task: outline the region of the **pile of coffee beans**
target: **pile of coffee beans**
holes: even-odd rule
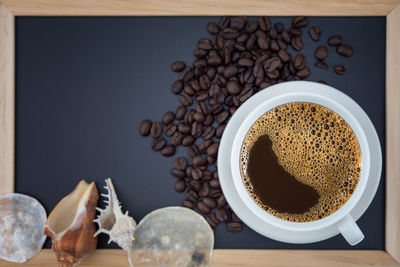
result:
[[[204,215],[207,221],[213,229],[221,222],[227,224],[227,229],[232,232],[242,231],[242,223],[228,205],[221,190],[217,170],[217,158],[219,143],[227,122],[239,106],[255,93],[277,83],[292,80],[303,80],[309,76],[310,72],[305,55],[301,53],[292,56],[287,47],[292,47],[294,51],[299,51],[303,48],[302,29],[308,25],[307,17],[293,17],[290,28],[286,29],[282,23],[272,24],[269,17],[261,17],[255,19],[240,16],[236,17],[221,17],[218,23],[212,22],[208,23],[207,30],[211,36],[210,38],[200,38],[193,53],[196,59],[190,66],[180,60],[172,63],[171,70],[179,73],[179,77],[171,86],[172,93],[176,95],[180,103],[176,110],[166,112],[160,121],[143,120],[139,127],[139,135],[152,137],[152,149],[167,157],[174,156],[178,147],[186,148],[188,157],[177,157],[170,174],[176,178],[175,191],[186,195],[181,205],[196,210]],[[308,31],[312,40],[320,40],[321,29],[314,26]],[[327,48],[318,48],[315,54],[320,63],[327,57]],[[338,46],[338,53],[349,55],[348,47],[340,47],[342,42],[330,41]],[[335,72],[344,72],[344,68],[335,68]]]

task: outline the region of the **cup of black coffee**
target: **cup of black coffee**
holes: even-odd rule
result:
[[[358,244],[364,237],[356,222],[369,205],[373,198],[380,180],[382,160],[380,144],[374,126],[360,106],[348,96],[329,86],[312,82],[296,81],[277,84],[256,94],[240,107],[227,125],[221,141],[218,157],[218,167],[221,186],[228,202],[237,215],[247,224],[260,233],[277,240],[293,243],[306,243],[319,241],[341,233],[350,245]]]

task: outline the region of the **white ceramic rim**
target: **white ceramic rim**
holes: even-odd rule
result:
[[[268,237],[281,241],[292,243],[306,243],[319,241],[335,235],[339,233],[336,225],[345,215],[350,214],[356,220],[362,215],[372,200],[379,184],[382,165],[382,158],[379,140],[374,127],[366,114],[358,104],[345,94],[329,86],[314,82],[294,81],[275,85],[258,93],[247,101],[238,109],[230,120],[224,132],[219,149],[218,160],[218,167],[221,186],[229,204],[238,216],[248,225],[256,231]],[[242,142],[248,130],[262,114],[275,107],[289,102],[312,102],[329,108],[345,119],[353,130],[359,142],[362,155],[362,169],[360,179],[355,191],[349,200],[336,212],[320,220],[304,223],[295,223],[282,220],[263,211],[251,198],[244,187],[239,168],[239,159]]]

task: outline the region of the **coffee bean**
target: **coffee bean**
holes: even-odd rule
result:
[[[207,170],[203,171],[203,179],[208,180],[212,178],[212,175],[211,171]]]
[[[255,31],[258,27],[258,22],[253,20],[254,21],[249,21],[245,27],[245,31],[248,33],[251,33]]]
[[[232,216],[232,221],[237,222],[241,222],[240,218],[233,212],[232,211],[231,218]]]
[[[203,115],[207,115],[208,114],[208,110],[207,106],[205,102],[200,102],[196,104],[196,111],[202,113]]]
[[[206,127],[202,133],[201,135],[205,140],[209,140],[210,139],[214,136],[215,132],[215,129],[213,127],[209,126],[210,127]]]
[[[189,67],[187,67],[181,72],[180,77],[181,80],[182,78],[182,81],[186,83],[186,82],[190,81],[193,77],[194,76],[193,71],[193,69]]]
[[[195,111],[192,109],[188,109],[185,114],[184,119],[184,120],[187,124],[191,124],[192,123],[194,119],[193,120],[193,115]],[[191,131],[191,126],[190,129]]]
[[[185,63],[182,61],[176,61],[172,63],[171,66],[171,70],[175,72],[179,72],[183,71],[183,70],[185,67]]]
[[[209,23],[208,23],[207,27],[207,31],[211,34],[217,34],[219,32],[219,28],[215,22],[211,22]]]
[[[334,68],[334,70],[337,74],[342,75],[345,73],[345,69],[343,65],[335,65]]]
[[[302,30],[293,27],[289,29],[289,32],[294,36],[301,36],[302,34]]]
[[[208,58],[207,63],[211,66],[217,66],[221,64],[222,62],[222,60],[220,56],[216,55],[217,56],[212,56]]]
[[[314,54],[317,59],[322,61],[327,58],[328,54],[328,50],[326,46],[318,46],[316,49]]]
[[[176,114],[176,118],[177,120],[181,120],[183,119],[186,112],[186,107],[182,105],[178,107],[175,113]]]
[[[221,208],[216,210],[216,218],[221,222],[226,222],[228,219],[228,211],[225,209]]]
[[[185,171],[181,169],[176,168],[172,168],[174,169],[171,169],[171,174],[175,177],[179,179],[181,179],[185,177]]]
[[[284,27],[283,23],[277,22],[279,23],[275,23],[274,26],[276,30],[278,33],[282,33],[284,29]]]
[[[226,28],[230,23],[230,18],[226,16],[222,16],[219,21],[218,24],[219,28],[222,29]]]
[[[259,17],[258,20],[259,27],[264,31],[269,31],[271,28],[271,22],[269,17],[263,16],[265,17]]]
[[[174,82],[171,86],[171,90],[174,94],[178,94],[182,91],[183,87],[183,83],[182,80],[178,80]]]
[[[181,122],[181,123],[178,124],[178,131],[182,133],[183,134],[189,134],[191,131],[191,126],[186,123]]]
[[[183,137],[182,141],[182,145],[185,146],[189,146],[193,144],[195,140],[193,136],[187,135]]]
[[[212,178],[214,179],[211,179],[209,183],[210,187],[214,189],[218,189],[220,188],[220,184],[218,179]]]
[[[233,233],[240,232],[242,230],[242,226],[241,223],[236,222],[232,222],[227,224],[228,231],[232,232]]]
[[[201,49],[208,50],[212,49],[213,45],[212,47],[212,41],[210,39],[206,38],[201,38],[198,42],[198,48]]]
[[[208,95],[208,92],[205,90],[201,91],[196,94],[196,100],[198,101],[202,101],[206,99],[207,99]]]
[[[216,190],[215,190],[210,193],[210,197],[215,198],[217,198],[221,196],[222,195],[222,191],[218,189]]]
[[[204,114],[199,112],[195,112],[193,116],[194,120],[199,123],[200,123],[200,124],[204,122],[205,118]]]
[[[245,86],[241,92],[237,97],[238,100],[242,103],[247,100],[251,95],[252,97],[253,92],[253,88],[248,86]],[[237,108],[235,106],[231,106],[229,110],[229,111],[231,115],[235,112]]]
[[[204,182],[202,185],[202,187],[200,191],[199,192],[199,196],[202,197],[206,197],[209,193],[209,186],[207,182]]]
[[[316,26],[312,26],[309,30],[309,34],[312,40],[317,41],[319,41],[320,36],[321,32],[321,29],[320,28]]]
[[[228,27],[223,30],[222,37],[225,39],[232,39],[236,38],[239,34],[240,33],[236,30],[232,28]]]
[[[203,201],[206,206],[210,209],[212,210],[213,209],[217,207],[217,202],[212,198],[207,197],[203,198]]]
[[[289,44],[291,42],[291,38],[289,32],[286,30],[284,30],[281,35],[282,40],[287,44]]]
[[[175,114],[173,112],[169,111],[165,113],[162,119],[163,124],[166,125],[167,125],[174,121],[175,117]]]
[[[225,110],[222,111],[216,115],[216,122],[221,123],[225,121],[228,117],[229,116],[229,112]]]
[[[206,117],[204,122],[202,123],[206,126],[208,126],[212,125],[213,121],[214,123],[214,117],[210,114],[209,113]]]
[[[235,76],[238,71],[237,67],[233,65],[229,65],[231,66],[226,67],[223,73],[224,77],[227,78],[227,79],[232,77]]]
[[[208,147],[207,150],[207,155],[214,157],[216,157],[218,153],[219,143],[214,143]]]
[[[194,61],[194,65],[196,68],[200,68],[200,69],[207,66],[207,61],[205,59],[201,58],[199,59],[198,59]]]
[[[163,138],[157,138],[159,139],[155,139],[152,143],[152,148],[154,151],[158,151],[162,149],[166,144],[166,140]]]
[[[226,86],[227,91],[231,94],[234,95],[238,94],[241,90],[239,83],[236,81],[229,81]]]
[[[327,84],[327,82],[323,80],[321,80],[317,82],[324,84]]]
[[[292,26],[298,28],[302,27],[306,27],[308,23],[308,21],[306,17],[302,16],[297,16],[292,19]]]
[[[167,145],[161,150],[161,154],[166,157],[170,157],[174,155],[175,153],[175,147],[171,145]]]
[[[192,157],[192,158],[198,155],[198,153],[194,150],[192,146],[188,147],[187,151],[190,157]]]
[[[272,39],[277,39],[278,37],[278,33],[276,29],[275,28],[271,28],[268,33],[268,34],[271,40]]]
[[[328,64],[324,61],[323,61],[317,60],[319,61],[316,61],[314,65],[317,67],[324,69],[327,69],[328,68]]]
[[[139,128],[139,134],[142,136],[148,136],[150,134],[150,130],[152,126],[152,122],[149,120],[144,120],[140,123]]]
[[[160,122],[156,121],[155,123],[154,121],[150,129],[150,133],[153,138],[157,138],[161,136],[162,130],[162,126]]]
[[[194,204],[193,201],[189,200],[190,199],[186,199],[182,201],[182,205],[187,208],[192,209],[194,208]]]
[[[254,62],[250,59],[243,58],[239,60],[238,63],[241,66],[249,67],[253,66]]]
[[[215,135],[217,138],[221,138],[224,130],[225,130],[226,124],[222,124],[220,125],[216,128]]]
[[[216,69],[213,67],[209,67],[206,73],[206,74],[211,81],[214,80],[214,79],[216,75]]]
[[[301,79],[303,79],[307,78],[310,74],[311,72],[309,68],[307,67],[306,67],[302,69],[298,71],[297,70],[296,76]]]
[[[200,136],[202,132],[202,125],[196,122],[195,122],[192,124],[191,135],[196,138]]]
[[[303,42],[300,36],[296,36],[291,39],[291,45],[293,48],[294,49],[298,51],[302,49],[303,47]]]
[[[202,49],[196,49],[195,51],[194,49],[193,55],[198,58],[201,58],[206,56],[207,55],[207,51]]]
[[[165,135],[170,136],[171,136],[176,132],[177,128],[178,127],[174,124],[169,124],[164,130]]]
[[[190,179],[192,178],[192,172],[194,168],[192,167],[194,166],[188,165],[185,171],[186,173],[186,177]]]
[[[273,52],[277,52],[280,48],[277,41],[275,40],[271,40],[270,44],[270,48]]]
[[[224,195],[221,195],[218,199],[218,207],[223,208],[226,204],[227,203],[225,198]]]
[[[353,48],[350,46],[346,44],[339,44],[341,45],[337,46],[337,50],[336,50],[339,55],[346,57],[351,57],[353,53]]]
[[[292,58],[290,53],[289,53],[285,50],[281,49],[282,50],[279,50],[278,54],[279,58],[283,61],[281,62],[288,62]]]
[[[266,34],[262,31],[261,30],[257,30],[255,34],[257,37],[257,41],[258,45],[261,50],[267,50],[269,47],[269,45]]]
[[[193,164],[195,167],[204,166],[206,163],[207,165],[207,161],[206,158],[203,158],[199,156],[197,156],[193,158]]]
[[[243,43],[245,43],[249,37],[250,36],[246,33],[241,33],[236,39],[237,43],[238,41],[237,45],[243,46]]]
[[[219,221],[214,213],[210,213],[206,215],[206,220],[211,227],[214,228],[221,222]]]
[[[333,46],[339,46],[342,42],[342,37],[338,35],[335,35],[331,36],[328,40],[328,45]]]
[[[199,181],[197,180],[192,180],[188,183],[188,187],[189,187],[197,192],[201,189],[201,185]],[[192,173],[193,175],[193,172]]]
[[[194,180],[198,180],[202,178],[202,170],[201,170],[198,168],[194,168],[192,171],[191,175]]]
[[[268,73],[274,72],[280,66],[282,62],[280,58],[278,57],[272,57],[264,62],[263,67],[265,72]]]
[[[192,98],[188,95],[185,93],[181,94],[179,97],[179,101],[185,106],[190,106],[193,102]]]
[[[233,17],[230,22],[230,27],[236,30],[242,30],[244,28],[245,24],[245,19],[244,21],[243,17]]]
[[[287,50],[288,46],[287,45],[283,40],[279,39],[278,38],[277,42],[279,46],[280,50],[281,49]]]
[[[185,170],[187,166],[187,159],[183,157],[179,157],[175,160],[175,164],[174,165],[176,169],[181,170]]]
[[[206,140],[199,145],[199,150],[201,153],[205,153],[207,149],[213,142],[210,140]]]
[[[178,179],[180,180],[177,180],[174,187],[175,187],[175,191],[178,192],[184,192],[186,188],[186,185],[184,180],[182,179]]]
[[[204,202],[200,201],[197,204],[197,208],[200,212],[204,214],[208,214],[210,211],[210,209],[206,206]]]

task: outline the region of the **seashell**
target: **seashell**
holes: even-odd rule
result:
[[[47,217],[44,207],[35,199],[26,195],[15,193],[0,196],[0,258],[10,262],[23,263],[37,255],[42,247],[46,238],[43,234],[43,227]]]
[[[133,248],[128,255],[135,266],[208,266],[211,264],[214,241],[214,237],[213,232],[209,225],[204,218],[192,210],[181,207],[168,207],[153,211],[144,217],[140,222],[135,233],[135,242]]]
[[[98,223],[99,228],[95,235],[96,236],[101,233],[109,235],[109,239],[108,243],[114,242],[118,244],[121,248],[127,251],[132,248],[134,240],[134,234],[137,225],[135,220],[132,217],[128,216],[128,210],[124,215],[122,212],[119,200],[118,199],[111,179],[109,178],[105,180],[107,185],[104,187],[109,192],[106,194],[102,194],[102,196],[106,197],[105,203],[107,204],[105,209],[96,208],[100,213],[98,217],[94,222]]]
[[[44,231],[45,235],[50,236],[52,240],[52,248],[56,255],[59,267],[70,267],[81,262],[87,256],[96,249],[98,239],[93,236],[96,230],[96,225],[92,222],[96,214],[96,208],[99,196],[95,183],[89,184],[82,179],[73,191],[59,202],[50,214],[44,227]]]

